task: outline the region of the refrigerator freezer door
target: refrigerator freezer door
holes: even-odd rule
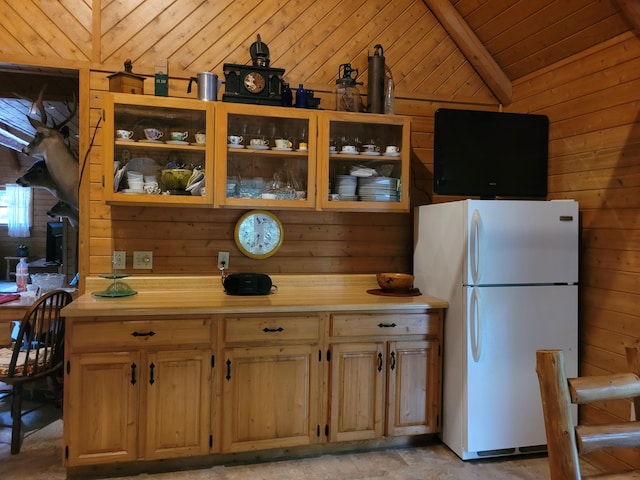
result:
[[[465,214],[466,235],[468,239],[466,259],[463,272],[465,285],[484,285],[576,283],[578,279],[578,233],[579,223],[577,202],[569,201],[546,202],[532,201],[497,201],[467,200]]]
[[[557,286],[520,286],[465,288],[465,312],[476,310],[475,314],[466,316],[467,347],[462,360],[464,371],[462,381],[466,383],[466,390],[461,384],[459,391],[465,395],[462,401],[463,415],[462,452],[456,451],[463,459],[489,456],[494,450],[513,449],[544,445],[546,441],[537,375],[535,371],[535,350],[540,349],[562,349],[565,353],[568,376],[577,376],[577,286],[561,285]],[[445,404],[458,400],[444,396]],[[473,341],[469,336],[471,331],[478,338]],[[474,348],[477,354],[474,359]]]

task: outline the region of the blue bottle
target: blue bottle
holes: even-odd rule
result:
[[[303,84],[299,84],[299,88],[296,91],[296,96],[295,107],[298,108],[307,108],[308,104],[307,103],[307,97],[306,92],[303,86]]]
[[[292,92],[288,83],[284,83],[283,86],[281,98],[281,102],[282,106],[287,107],[291,107],[293,104],[293,96]]]

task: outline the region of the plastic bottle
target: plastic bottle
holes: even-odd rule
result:
[[[392,78],[388,78],[387,85],[385,90],[384,109],[384,113],[392,115],[395,111],[394,100],[394,86]]]
[[[28,265],[25,258],[21,257],[16,267],[16,283],[18,292],[23,292],[27,291],[27,287],[29,276]]]

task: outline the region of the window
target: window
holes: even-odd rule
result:
[[[30,237],[31,213],[31,188],[26,188],[16,184],[7,184],[4,189],[0,189],[0,224],[6,224],[8,227],[8,233],[10,237]]]

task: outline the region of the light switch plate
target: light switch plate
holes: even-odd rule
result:
[[[228,269],[229,267],[229,252],[225,252],[221,251],[219,252],[218,253],[218,269],[223,269],[221,268]]]
[[[133,251],[133,269],[153,269],[153,252],[149,251]]]
[[[114,269],[121,270],[125,269],[126,267],[126,251],[113,251],[112,264]]]

